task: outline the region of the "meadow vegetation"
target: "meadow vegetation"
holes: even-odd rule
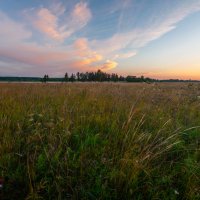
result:
[[[0,83],[0,176],[3,181],[3,186],[0,190],[0,199],[130,199],[200,199],[200,98],[200,83],[158,83],[154,84],[138,83],[49,83],[20,84],[14,83]]]

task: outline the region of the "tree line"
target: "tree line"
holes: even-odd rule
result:
[[[111,74],[104,72],[100,70],[95,71],[97,72],[84,72],[86,73],[80,72],[70,74],[66,73],[65,74],[64,76],[60,78],[56,77],[51,77],[50,78],[48,74],[45,74],[42,78],[40,77],[5,77],[0,76],[0,82],[144,82],[148,83],[155,82],[200,82],[199,80],[190,80],[192,79],[187,80],[173,79],[168,79],[162,80],[154,79],[142,76],[139,77],[135,76],[127,75],[129,76],[123,76],[119,75],[116,73],[111,73]]]
[[[97,72],[84,72],[86,73],[81,72],[73,73],[70,75],[66,72],[63,78],[62,77],[62,81],[67,82],[77,82],[75,81],[82,82],[154,82],[157,80],[142,76],[141,77],[131,76],[130,75],[125,77],[125,76],[118,75],[117,73],[113,73],[111,74],[104,72],[100,70],[95,71]],[[46,73],[43,78],[42,82],[52,81],[52,80]]]

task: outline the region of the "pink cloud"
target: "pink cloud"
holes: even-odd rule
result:
[[[72,18],[83,26],[85,26],[91,18],[92,16],[91,12],[88,7],[86,3],[82,2],[76,4],[74,9],[72,13]]]
[[[80,2],[81,3],[77,3],[74,7],[70,12],[71,13],[66,13],[66,11],[62,4],[56,4],[56,7],[50,9],[44,8],[42,8],[36,11],[36,13],[33,12],[31,15],[28,13],[28,18],[30,18],[32,23],[34,27],[49,38],[61,42],[84,27],[85,27],[92,17],[92,16],[91,12],[86,3]],[[62,21],[60,20],[62,17]]]
[[[32,32],[26,29],[24,24],[20,24],[10,19],[7,15],[2,12],[0,12],[0,45],[6,44],[4,45],[8,46],[6,45],[11,44],[18,42],[18,43],[22,41],[23,40],[29,39],[32,35]]]
[[[77,39],[74,43],[75,48],[76,48],[80,50],[84,50],[88,49],[88,40],[85,38],[81,38]]]
[[[58,21],[57,17],[51,13],[52,12],[45,8],[41,8],[37,13],[37,19],[33,22],[35,27],[43,33],[47,35],[49,37],[53,39],[60,40],[62,40],[63,39],[62,34],[56,29],[58,29],[57,25],[57,21]]]
[[[103,59],[103,56],[94,51],[89,47],[88,40],[85,38],[80,38],[78,39],[74,42],[74,46],[76,50],[77,54],[77,56],[81,57],[81,62],[85,64],[89,64],[100,61]]]
[[[7,73],[8,66],[13,65],[13,71],[17,74],[21,73],[25,74],[40,75],[44,73],[48,73],[52,76],[61,75],[67,71],[80,70],[91,70],[94,64],[102,60],[102,56],[91,49],[86,38],[80,38],[75,41],[73,45],[52,45],[37,44],[28,40],[32,37],[32,33],[26,29],[26,27],[21,24],[16,22],[8,17],[4,14],[0,12],[0,58],[6,61],[1,63],[1,73],[3,71]],[[49,23],[56,24],[56,21],[53,15],[49,14],[48,10],[43,10],[39,13],[42,18]]]
[[[37,65],[45,67],[52,66],[58,63],[66,62],[69,58],[69,53],[57,50],[53,51],[47,48],[39,46],[35,46],[32,44],[28,44],[24,45],[17,45],[14,47],[0,48],[0,56],[5,58],[14,60],[20,62],[33,65]]]

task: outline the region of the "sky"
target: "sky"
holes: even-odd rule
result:
[[[92,71],[100,69],[109,73],[117,73],[123,75],[132,75],[163,79],[173,78],[186,79],[193,79],[200,80],[200,0],[17,0],[0,0],[0,76],[42,76],[47,73],[50,77],[62,77],[66,72],[70,73]]]

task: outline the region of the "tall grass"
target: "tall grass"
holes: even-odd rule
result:
[[[3,186],[0,190],[1,199],[200,199],[200,131],[199,127],[200,123],[200,92],[198,83],[190,86],[184,83],[170,84],[134,84],[112,83],[34,84],[18,84],[0,84],[0,177],[3,181]]]

